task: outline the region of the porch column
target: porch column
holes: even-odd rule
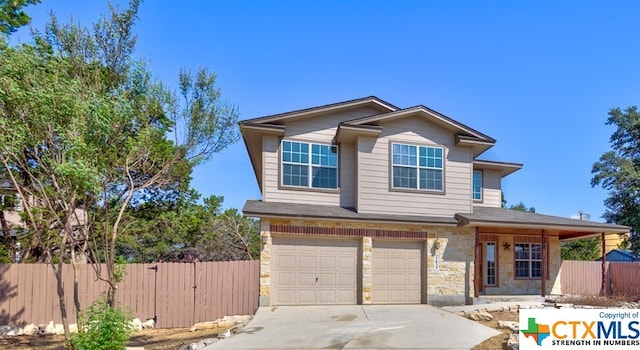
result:
[[[605,234],[603,231],[601,234],[601,240],[602,260],[601,269],[602,277],[601,290],[600,294],[603,296],[607,295],[606,271],[606,243]]]
[[[372,237],[362,237],[362,304],[367,305],[372,303],[372,251],[373,253],[372,244]]]
[[[474,297],[478,297],[481,286],[482,281],[480,281],[481,270],[482,262],[480,261],[481,251],[480,235],[479,231],[479,227],[475,227],[475,245],[474,268]]]
[[[546,269],[547,263],[546,258],[548,249],[546,239],[546,230],[542,230],[541,235],[542,239],[541,250],[541,296],[544,297],[546,296],[546,285],[547,267]]]
[[[270,229],[270,220],[262,218],[260,221],[260,238],[261,242],[260,261],[260,273],[259,306],[271,306],[270,295],[271,273],[271,259],[272,239]]]

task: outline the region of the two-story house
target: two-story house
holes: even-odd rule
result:
[[[434,304],[469,304],[475,296],[486,294],[546,294],[559,292],[560,242],[564,240],[628,231],[627,227],[501,209],[501,178],[521,169],[522,164],[477,159],[496,142],[493,138],[424,106],[402,109],[375,96],[247,120],[239,123],[262,195],[262,200],[248,200],[243,209],[245,215],[261,218],[260,305],[429,303]]]

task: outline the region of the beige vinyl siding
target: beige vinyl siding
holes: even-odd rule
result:
[[[488,170],[484,169],[486,170],[482,170],[483,175],[482,202],[474,202],[474,206],[493,207],[501,207],[501,172],[494,170]]]
[[[313,118],[309,118],[290,121],[286,124],[285,139],[294,139],[300,141],[327,143],[331,143],[336,133],[338,126],[341,122],[380,113],[379,111],[369,108],[365,108],[336,114],[330,114]]]
[[[371,157],[370,154],[376,143],[377,138],[373,137],[359,136],[357,140],[356,151],[357,168],[356,173],[356,208],[358,212],[367,212],[361,209],[361,204],[363,200],[363,185],[367,186],[371,186],[369,177],[373,176],[374,178],[378,176],[378,172],[388,171],[380,163],[375,161],[375,158]],[[366,181],[362,179],[367,178]]]
[[[346,154],[343,150],[343,146],[339,145],[339,190],[297,189],[291,189],[280,186],[279,150],[280,140],[277,136],[264,135],[263,140],[263,201],[298,203],[304,204],[309,203],[334,206],[354,206],[355,179],[353,175],[354,167],[353,163],[354,153],[353,146],[345,145]],[[379,113],[379,111],[369,108],[364,108],[343,113],[319,117],[294,120],[287,123],[284,139],[325,144],[331,144],[335,135],[339,123],[343,121]],[[345,163],[351,159],[351,164]]]
[[[349,208],[356,206],[355,201],[355,167],[356,163],[355,158],[355,144],[341,144],[339,148],[340,152],[339,156],[340,158],[339,174],[340,178],[340,206]]]
[[[469,148],[455,146],[454,132],[429,122],[423,118],[415,117],[396,120],[383,124],[383,131],[380,137],[371,146],[372,139],[360,138],[358,149],[358,211],[364,213],[446,216],[453,215],[458,212],[470,212],[472,207],[471,200],[471,188],[472,154]],[[444,192],[390,190],[390,142],[397,142],[409,144],[439,146],[444,148],[444,182],[445,188]]]

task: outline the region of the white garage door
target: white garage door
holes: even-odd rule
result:
[[[289,238],[285,237],[273,237],[271,269],[271,292],[272,304],[277,305],[349,304],[356,304],[357,279],[357,257],[359,242],[354,240]]]
[[[421,242],[401,242],[379,241],[374,240],[373,244],[372,261],[372,271],[373,275],[372,292],[372,302],[376,304],[417,304],[421,303],[422,252],[424,244]]]

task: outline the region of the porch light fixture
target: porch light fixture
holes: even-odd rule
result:
[[[440,248],[441,244],[439,240],[436,235],[436,237],[435,240],[433,244],[434,249],[437,250]]]
[[[510,246],[509,242],[504,242],[503,245],[504,250],[506,251],[510,250],[511,246]]]

